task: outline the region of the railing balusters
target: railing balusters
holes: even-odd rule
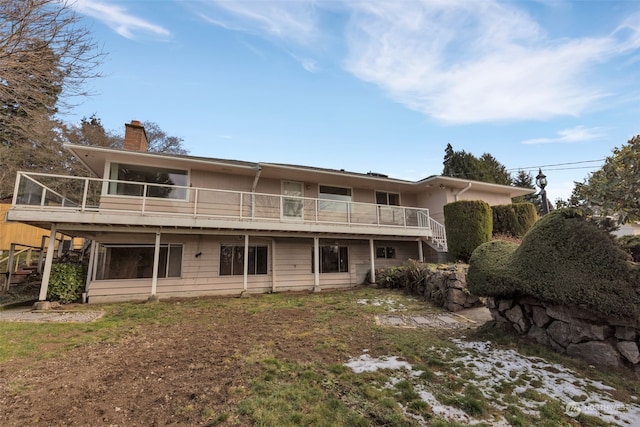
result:
[[[142,208],[141,214],[145,214],[146,205],[147,193],[147,184],[144,184],[143,187],[142,205],[141,209]]]
[[[195,189],[194,198],[194,210],[193,217],[196,218],[197,218],[198,206],[198,199],[199,193],[198,188]]]
[[[83,199],[82,197],[81,211],[84,212],[86,208],[86,204],[88,195],[89,185],[89,179],[85,179],[84,183]]]
[[[195,219],[201,217],[268,221],[287,221],[307,223],[345,225],[357,224],[363,227],[382,227],[412,229],[421,229],[424,236],[429,235],[441,242],[446,242],[446,235],[442,225],[432,220],[427,209],[345,201],[328,201],[323,199],[288,196],[281,194],[265,194],[216,189],[175,186],[118,180],[22,172],[17,173],[13,205],[38,205],[52,210],[73,208],[82,212],[90,210],[89,194],[95,182],[97,191],[102,189],[99,210],[107,212],[135,212],[141,215],[164,214],[190,216]],[[46,185],[51,178],[62,180],[74,180],[82,182],[83,188],[81,200],[67,198]],[[283,210],[288,199],[294,200],[302,206],[304,215],[288,217]],[[130,190],[142,187],[142,193]],[[166,200],[170,205],[162,205],[161,200]],[[401,221],[396,217],[402,213]],[[194,208],[189,207],[190,199]],[[169,206],[175,206],[175,212]]]

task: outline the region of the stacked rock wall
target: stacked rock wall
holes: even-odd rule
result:
[[[457,264],[444,269],[430,269],[426,271],[423,283],[417,289],[417,293],[436,305],[453,312],[472,307],[480,306],[484,304],[478,297],[469,293],[466,283],[466,277],[468,266],[461,264]]]
[[[531,297],[522,297],[518,298],[488,298],[486,303],[495,321],[510,324],[515,330],[539,343],[550,347],[559,352],[580,358],[592,364],[617,367],[625,364],[636,365],[640,362],[639,340],[640,334],[640,319],[627,319],[600,315],[575,306],[566,306],[543,302]]]

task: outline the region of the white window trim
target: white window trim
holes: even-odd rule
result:
[[[110,198],[142,199],[144,196],[136,196],[112,194],[109,193],[109,186],[111,179],[111,165],[129,164],[128,163],[118,162],[106,162],[103,177],[107,177],[103,179],[101,198]],[[176,202],[190,202],[192,190],[191,185],[191,169],[185,169],[175,168],[175,170],[182,170],[186,172],[186,185],[184,186],[185,194],[185,198],[169,198],[147,197],[145,198],[157,201],[162,200]],[[162,167],[166,169],[172,169],[167,167]]]

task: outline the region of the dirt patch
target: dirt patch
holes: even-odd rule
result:
[[[235,412],[235,408],[246,396],[252,380],[260,373],[260,361],[271,356],[304,363],[322,362],[339,363],[366,348],[374,348],[378,339],[374,324],[354,326],[358,321],[347,311],[331,311],[330,328],[318,326],[318,314],[332,310],[331,306],[309,309],[305,306],[286,308],[257,310],[254,304],[219,299],[205,305],[183,304],[181,316],[166,323],[162,320],[136,328],[121,342],[87,345],[74,349],[55,359],[33,362],[21,360],[4,363],[0,367],[0,422],[2,426],[44,425],[110,425],[133,426],[182,425],[207,425],[219,414],[234,414],[230,424],[249,425],[250,420]]]

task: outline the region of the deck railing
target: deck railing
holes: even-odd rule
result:
[[[117,180],[23,172],[18,172],[13,201],[13,206],[26,206],[48,210],[57,210],[83,212],[122,212],[145,215],[188,216],[196,219],[203,218],[233,219],[243,221],[267,221],[361,225],[422,229],[426,231],[432,229],[435,222],[430,218],[428,209],[331,200],[270,194],[191,187]]]

